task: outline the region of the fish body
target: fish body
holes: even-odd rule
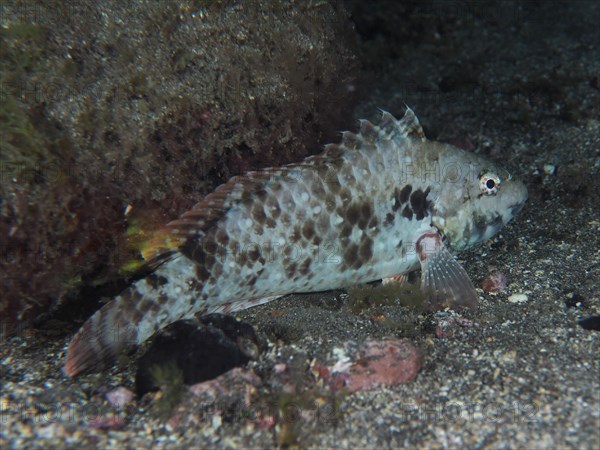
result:
[[[442,306],[475,307],[477,295],[465,271],[453,257],[450,250],[462,250],[488,239],[519,212],[528,196],[525,186],[496,164],[479,156],[442,143],[428,141],[414,113],[409,108],[400,121],[385,111],[377,124],[362,120],[359,133],[343,132],[340,144],[328,144],[323,153],[295,164],[253,172],[232,179],[158,233],[153,245],[144,255],[155,269],[151,275],[138,281],[92,316],[75,336],[69,347],[64,371],[72,376],[85,371],[99,370],[112,363],[117,355],[142,343],[161,328],[177,320],[211,312],[227,313],[260,304],[287,294],[330,290],[378,280],[390,281],[421,267],[421,287],[428,292],[428,308],[435,309]]]

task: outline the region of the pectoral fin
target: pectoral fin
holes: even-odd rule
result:
[[[441,241],[440,233],[432,232],[423,235],[417,242],[417,249],[421,265],[421,288],[427,293],[426,309],[437,310],[447,307],[456,308],[476,308],[478,303],[478,296],[472,283],[463,267],[457,262]]]

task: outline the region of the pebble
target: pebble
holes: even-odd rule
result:
[[[445,338],[452,337],[462,328],[472,328],[480,326],[478,323],[460,316],[451,316],[443,318],[439,322],[435,329],[435,336],[438,338]]]
[[[501,272],[494,272],[485,278],[482,283],[482,289],[487,293],[497,293],[501,292],[506,288],[507,284],[507,277]]]
[[[516,293],[518,294],[513,294],[508,297],[508,301],[511,303],[524,303],[528,301],[528,297],[526,294],[520,293]]]
[[[552,175],[554,174],[556,170],[556,166],[552,164],[546,163],[543,167],[544,173],[548,175]]]
[[[60,423],[51,423],[47,425],[39,428],[38,428],[35,433],[38,438],[45,439],[62,438],[65,434],[65,427]]]
[[[367,340],[360,349],[357,357],[353,358],[347,372],[335,372],[331,385],[334,389],[344,387],[351,392],[372,390],[380,386],[394,386],[407,383],[415,379],[423,364],[423,357],[421,353],[412,343],[404,339],[390,338],[381,340]]]
[[[130,403],[134,396],[133,392],[128,389],[124,387],[120,386],[106,394],[106,398],[109,403],[114,407],[120,408]]]

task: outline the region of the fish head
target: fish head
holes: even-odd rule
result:
[[[441,176],[438,188],[438,195],[434,202],[432,214],[432,223],[444,236],[452,248],[459,250],[471,247],[492,237],[505,225],[521,211],[528,197],[527,189],[524,183],[499,164],[477,155],[442,143],[441,150],[437,157],[441,165]]]

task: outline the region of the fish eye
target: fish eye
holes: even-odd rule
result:
[[[496,194],[499,188],[500,184],[500,178],[494,173],[486,172],[480,175],[479,182],[481,192],[486,195],[492,195]]]

